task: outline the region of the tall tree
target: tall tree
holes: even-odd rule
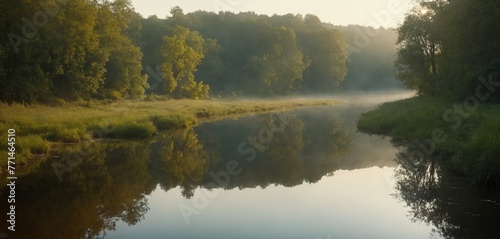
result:
[[[198,32],[194,32],[184,27],[176,26],[173,31],[173,36],[165,36],[163,39],[163,44],[161,52],[164,60],[160,67],[163,77],[165,80],[163,89],[166,93],[178,98],[180,97],[184,97],[196,99],[208,97],[209,87],[201,82],[196,82],[194,78],[194,73],[204,57],[204,47],[205,41]]]
[[[51,41],[50,49],[52,49],[53,61],[56,63],[52,78],[55,95],[62,98],[71,100],[82,99],[86,100],[92,97],[104,83],[105,65],[107,61],[107,57],[106,50],[100,47],[99,36],[95,29],[98,10],[95,5],[90,4],[87,0],[77,0],[73,1],[69,1],[64,5],[60,6],[60,11],[54,18],[50,25],[51,32],[51,36],[46,38]]]
[[[135,13],[129,0],[118,0],[112,3],[105,2],[100,6],[97,20],[98,23],[96,27],[99,34],[101,48],[104,49],[109,57],[106,66],[106,71],[104,84],[101,88],[100,93],[103,97],[113,99],[121,99],[129,97],[134,98],[140,98],[144,93],[147,83],[146,76],[141,74],[142,68],[141,59],[142,61],[142,53],[139,47],[134,45],[132,38],[128,35],[132,22],[134,21]]]
[[[338,30],[322,28],[319,27],[299,33],[300,46],[303,50],[304,54],[311,60],[311,64],[304,72],[304,87],[307,91],[322,92],[330,92],[338,87],[341,81],[343,81],[347,73],[346,63],[348,50],[346,42],[342,35]],[[314,24],[316,21],[314,17],[309,17],[307,21],[310,24]]]
[[[421,94],[429,94],[434,95],[439,91],[437,63],[438,55],[442,50],[442,43],[435,22],[435,17],[439,12],[445,2],[439,0],[432,2],[422,2],[419,6],[414,8],[405,18],[404,22],[398,29],[398,39],[397,43],[398,47],[397,58],[395,64],[398,78],[408,87],[416,90]]]
[[[262,50],[250,58],[248,66],[254,77],[254,80],[250,82],[251,86],[249,89],[264,95],[287,94],[299,87],[303,79],[303,71],[309,66],[309,62],[303,55],[297,46],[295,33],[292,29],[284,27],[272,27],[259,36],[263,41],[258,44]]]

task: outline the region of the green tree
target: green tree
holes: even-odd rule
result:
[[[143,54],[142,65],[145,72],[149,74],[148,80],[149,86],[147,90],[148,93],[163,94],[165,93],[162,88],[163,80],[158,71],[163,60],[161,53],[162,43],[162,38],[169,33],[169,26],[165,20],[153,15],[146,19],[142,19],[141,23],[142,27],[140,33],[140,37],[138,41]]]
[[[405,17],[405,21],[398,29],[398,38],[397,42],[398,48],[395,65],[397,76],[405,85],[411,89],[417,90],[419,94],[427,94],[434,95],[439,91],[437,63],[438,65],[438,56],[441,52],[442,43],[434,20],[439,11],[444,3],[443,1],[437,1],[433,2],[422,2],[420,6],[416,7]]]
[[[444,73],[443,80],[447,90],[443,93],[459,99],[476,94],[475,90],[478,84],[478,77],[488,78],[493,75],[497,80],[500,73],[500,43],[498,39],[500,36],[500,25],[497,24],[500,20],[500,6],[496,0],[482,0],[478,1],[470,0],[454,0],[445,5],[440,13],[436,18],[436,22],[437,26],[440,30],[443,43],[443,50],[441,58],[441,72]],[[488,101],[500,101],[498,94],[495,94],[488,98]]]
[[[54,94],[59,97],[71,100],[82,99],[87,100],[97,93],[99,88],[104,84],[105,65],[107,61],[107,57],[106,50],[100,47],[99,36],[95,29],[98,10],[97,7],[84,0],[76,0],[74,1],[69,1],[64,5],[60,6],[60,11],[54,18],[50,25],[50,35],[45,38],[51,42],[49,46],[54,64],[51,70],[51,77],[54,87]]]
[[[250,58],[249,63],[250,71],[253,72],[254,80],[250,82],[252,86],[249,88],[264,95],[287,94],[298,87],[303,79],[303,71],[309,66],[309,62],[305,58],[297,46],[295,33],[292,29],[284,27],[274,27],[267,30],[266,35],[260,35],[263,42],[259,43],[263,51]]]
[[[176,26],[173,31],[173,36],[165,36],[163,39],[162,54],[164,61],[160,67],[164,80],[165,78],[164,87],[165,92],[177,98],[189,98],[196,99],[208,97],[209,87],[201,82],[196,82],[194,78],[194,73],[204,57],[204,49],[205,41],[198,32],[194,32],[184,27]]]
[[[32,19],[22,18],[20,16],[32,16],[39,8],[36,2],[25,0],[16,2],[3,0],[0,3],[0,8],[9,10],[3,12],[0,17],[0,81],[0,100],[11,103],[18,102],[30,104],[44,99],[51,95],[52,84],[47,69],[54,64],[51,55],[51,47],[54,44],[49,39],[50,34],[47,34],[47,27],[43,28],[38,27],[33,23]]]
[[[310,65],[304,72],[304,87],[306,91],[323,92],[335,90],[344,79],[347,73],[346,63],[348,50],[345,40],[340,32],[334,29],[318,28],[311,29],[299,33],[300,46],[304,53],[311,61]],[[316,22],[312,16],[308,19],[309,24],[313,24]]]
[[[142,68],[141,59],[142,61],[142,53],[139,47],[135,46],[132,40],[128,35],[131,23],[133,22],[135,15],[132,7],[130,1],[122,0],[111,3],[105,2],[100,6],[98,14],[96,29],[99,35],[101,49],[105,50],[108,57],[106,65],[106,71],[104,84],[100,89],[100,93],[104,98],[115,99],[121,99],[129,97],[134,98],[140,98],[144,93],[147,83],[146,76],[141,74]]]

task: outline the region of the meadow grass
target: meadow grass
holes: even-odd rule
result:
[[[125,139],[142,139],[149,138],[161,131],[189,127],[204,121],[216,120],[225,117],[284,110],[302,107],[322,106],[339,104],[339,101],[328,99],[297,99],[295,100],[167,100],[143,101],[124,101],[112,103],[99,102],[75,103],[66,103],[54,107],[43,105],[35,105],[27,106],[18,104],[10,105],[0,103],[0,138],[6,139],[8,129],[15,129],[17,138],[16,143],[16,149],[19,157],[24,161],[28,159],[47,154],[50,150],[52,145],[59,143],[75,143],[102,138]],[[7,144],[6,140],[1,140],[0,145],[0,153],[6,154]],[[5,168],[6,162],[1,162],[0,166]]]
[[[433,140],[433,131],[440,128],[446,136],[446,141],[435,143],[436,149],[435,156],[440,156],[454,171],[471,179],[474,183],[500,185],[500,108],[496,105],[482,105],[473,112],[466,111],[468,117],[461,117],[457,118],[458,114],[453,115],[453,120],[445,116],[445,111],[454,110],[454,106],[459,103],[444,99],[428,97],[416,97],[412,98],[383,104],[373,111],[362,114],[358,122],[358,130],[372,134],[391,136],[394,140],[411,142],[418,140]]]

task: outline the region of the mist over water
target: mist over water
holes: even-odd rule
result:
[[[334,99],[338,99],[343,101],[350,105],[360,107],[373,107],[382,103],[404,99],[412,97],[416,95],[416,91],[404,90],[380,90],[376,91],[355,91],[341,92],[335,95]]]
[[[327,99],[338,100],[345,104],[358,107],[373,107],[382,103],[404,99],[416,96],[416,92],[411,90],[394,90],[388,89],[390,90],[372,90],[368,91],[356,90],[343,91],[330,94],[318,94],[296,95],[285,96],[271,97],[246,97],[244,96],[231,99],[229,98],[222,98],[228,100],[260,100],[264,101],[269,100],[298,100],[321,99]]]

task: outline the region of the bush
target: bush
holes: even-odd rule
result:
[[[152,115],[151,120],[155,127],[159,130],[167,130],[172,129],[187,128],[187,127],[195,124],[196,123],[194,118],[185,115],[177,114],[172,114],[174,115],[162,116],[153,116]]]
[[[127,123],[122,123],[114,127],[109,127],[111,131],[104,136],[106,137],[112,138],[133,139],[143,139],[151,137],[156,133],[156,129],[152,122],[146,122],[148,121],[140,123],[133,122]]]
[[[16,149],[18,149],[20,153],[21,152],[38,155],[41,154],[46,154],[49,152],[50,148],[50,143],[38,135],[30,135],[28,136],[18,136],[16,139]]]
[[[74,129],[76,128],[71,129],[59,127],[55,128],[49,129],[49,133],[46,134],[45,138],[50,141],[56,142],[73,143],[77,143],[81,141],[90,139],[90,136],[82,130],[80,129]]]

